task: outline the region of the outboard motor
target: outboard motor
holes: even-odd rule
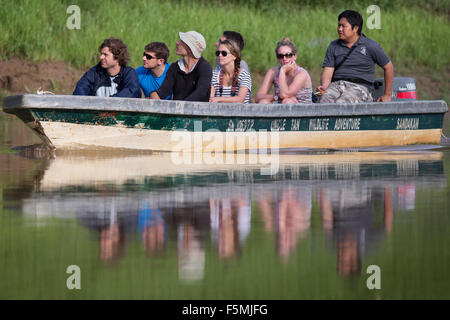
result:
[[[410,100],[412,99],[416,101],[417,97],[415,79],[406,77],[394,77],[392,89],[392,101],[407,99]],[[374,80],[374,91],[373,95],[376,102],[376,99],[384,94],[384,88],[385,90],[384,82],[384,78],[379,78]]]

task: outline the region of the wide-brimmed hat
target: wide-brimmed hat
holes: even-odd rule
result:
[[[195,58],[197,58],[197,59],[201,57],[201,53],[205,50],[206,46],[206,42],[203,36],[199,33],[195,31],[189,31],[185,33],[179,32],[180,39],[190,48]]]

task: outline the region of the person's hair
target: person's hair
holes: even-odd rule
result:
[[[363,20],[362,16],[358,12],[351,10],[344,10],[338,17],[338,21],[344,18],[347,20],[352,27],[353,30],[355,26],[358,26],[358,35],[361,35],[362,31],[363,24]]]
[[[297,48],[293,42],[292,42],[290,38],[286,37],[277,43],[277,45],[275,51],[276,54],[278,54],[278,52],[279,48],[283,46],[287,46],[291,48],[293,54],[297,54],[298,49]]]
[[[241,55],[240,49],[238,44],[235,42],[227,39],[227,40],[222,41],[219,43],[219,47],[221,45],[225,45],[233,56],[237,57],[236,58],[234,62],[234,73],[232,82],[232,86],[238,87],[238,78],[240,69]]]
[[[112,53],[114,57],[114,59],[118,60],[120,66],[126,66],[129,61],[130,61],[130,57],[129,52],[127,47],[122,41],[122,40],[115,38],[109,38],[104,40],[102,44],[99,47],[99,53],[104,47],[108,47],[109,49]]]
[[[161,42],[151,42],[145,46],[145,51],[147,51],[155,53],[157,59],[163,59],[166,63],[169,57],[170,53],[170,52],[168,48],[165,43]]]
[[[245,43],[243,38],[241,34],[237,32],[233,31],[224,31],[223,34],[224,37],[228,40],[234,41],[239,47],[239,48],[241,52],[244,48]]]

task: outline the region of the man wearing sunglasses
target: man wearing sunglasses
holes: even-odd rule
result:
[[[141,98],[138,77],[135,70],[127,65],[130,59],[127,46],[120,39],[110,38],[105,40],[98,49],[100,53],[100,62],[95,66],[88,70],[78,82],[73,95],[95,96],[108,97],[118,97]]]
[[[146,98],[150,97],[150,93],[159,89],[165,78],[168,70],[170,66],[167,60],[169,56],[170,52],[165,43],[159,42],[153,42],[146,45],[144,50],[142,61],[143,59],[143,65],[136,69],[139,80],[139,84]],[[166,100],[170,100],[172,95],[170,93],[166,98]]]
[[[384,95],[376,100],[382,102],[387,102],[391,100],[391,93],[394,74],[392,63],[379,44],[365,36],[362,32],[363,20],[360,14],[356,11],[346,10],[339,15],[338,20],[338,30],[339,39],[331,42],[327,50],[323,65],[323,70],[321,78],[321,84],[318,88],[321,103],[346,103],[369,102],[373,101],[372,95],[373,89],[375,63],[384,69],[385,90]]]
[[[150,98],[155,99],[165,99],[172,92],[173,96],[173,100],[196,101],[201,101],[208,102],[210,94],[212,73],[212,66],[200,55],[206,49],[206,42],[203,36],[199,33],[195,31],[190,31],[185,33],[179,32],[180,39],[176,44],[176,54],[183,57],[176,62],[172,63],[162,84],[159,89],[150,93]]]

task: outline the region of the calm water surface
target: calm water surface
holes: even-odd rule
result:
[[[261,167],[246,165],[175,165],[168,154],[139,154],[103,152],[58,152],[52,159],[35,149],[16,147],[33,145],[38,141],[22,123],[9,116],[0,113],[0,299],[363,299],[413,299],[450,298],[450,186],[449,181],[450,149],[372,152],[306,153],[280,155],[279,171],[274,176],[261,175]],[[71,275],[65,271],[72,265],[80,266],[81,274],[81,290],[68,290],[66,281]],[[369,290],[366,283],[371,274],[366,273],[371,265],[379,266],[381,276],[381,290]],[[449,119],[445,122],[445,134],[450,132]]]

